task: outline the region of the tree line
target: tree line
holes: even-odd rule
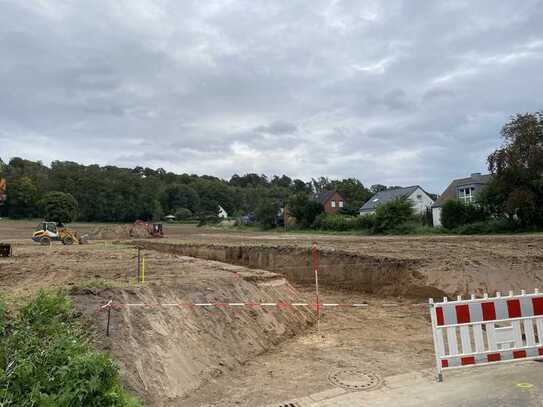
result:
[[[374,193],[388,187],[376,184],[367,189],[358,179],[352,178],[333,180],[323,177],[313,179],[309,182],[291,178],[285,175],[269,177],[257,174],[234,175],[228,180],[206,175],[178,174],[164,170],[139,167],[131,168],[122,168],[115,166],[85,165],[67,161],[53,161],[49,167],[41,162],[15,157],[4,163],[0,158],[0,177],[5,178],[7,183],[7,200],[0,210],[0,215],[15,218],[45,217],[51,212],[46,208],[54,208],[56,202],[60,201],[69,208],[72,220],[76,218],[83,221],[131,222],[137,219],[149,220],[162,218],[165,214],[172,214],[182,218],[216,215],[219,204],[232,216],[254,212],[267,204],[282,207],[293,197],[302,195],[306,196],[326,190],[336,189],[344,196],[347,205],[345,210],[356,211]]]
[[[370,228],[380,233],[387,229],[401,230],[401,222],[413,224],[413,216],[405,217],[405,208],[398,203],[383,209],[381,226],[370,225],[371,219],[356,222],[347,217],[358,215],[358,209],[374,194],[390,187],[378,184],[367,188],[356,178],[333,180],[326,177],[313,178],[310,182],[291,178],[285,175],[269,177],[257,174],[234,175],[228,180],[206,175],[181,174],[143,167],[121,168],[114,166],[85,165],[66,161],[53,161],[49,167],[40,162],[15,157],[6,164],[0,159],[0,177],[7,180],[7,201],[0,208],[0,215],[13,218],[52,217],[69,221],[77,218],[84,221],[131,222],[137,219],[149,220],[160,219],[166,214],[173,214],[181,218],[216,216],[219,204],[232,216],[250,213],[255,214],[262,226],[273,228],[279,208],[287,207],[300,226],[344,230],[352,228]],[[530,230],[543,228],[543,112],[514,115],[503,127],[501,133],[503,144],[488,157],[487,161],[492,180],[479,194],[475,205],[466,205],[454,200],[445,204],[442,213],[442,222],[446,229],[486,233],[498,231]],[[346,204],[339,215],[332,216],[321,214],[322,208],[309,198],[313,193],[336,189],[345,198]],[[432,221],[423,216],[417,224],[430,225]],[[415,230],[405,226],[404,231]],[[403,214],[396,219],[394,213]]]

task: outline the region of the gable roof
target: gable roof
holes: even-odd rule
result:
[[[487,174],[483,175],[479,174],[472,174],[472,176],[465,178],[457,179],[453,180],[442,194],[438,198],[432,207],[440,207],[446,202],[450,200],[456,199],[457,195],[457,189],[462,186],[466,185],[485,185],[489,183],[492,178],[492,174]]]
[[[401,198],[406,198],[419,188],[428,195],[418,184],[413,186],[392,189],[388,189],[377,193],[360,208],[360,211],[363,212],[374,211],[378,205],[390,202],[396,199]]]
[[[314,200],[315,200],[324,205],[327,201],[331,199],[334,194],[338,193],[343,200],[343,198],[340,193],[335,190],[331,190],[329,191],[325,191],[318,193],[314,195]]]

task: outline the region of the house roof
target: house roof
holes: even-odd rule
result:
[[[314,199],[324,205],[327,201],[331,199],[334,194],[337,193],[341,196],[336,190],[331,190],[329,191],[325,191],[315,194]]]
[[[487,174],[483,175],[479,174],[472,174],[472,176],[465,178],[457,179],[453,180],[442,194],[438,198],[432,207],[439,207],[449,200],[456,199],[457,195],[457,188],[466,185],[484,185],[490,182],[492,178],[492,174]]]
[[[406,198],[412,194],[417,188],[422,188],[417,185],[412,186],[404,187],[401,188],[389,189],[377,193],[360,208],[360,211],[365,212],[374,211],[378,205],[390,202],[396,199],[401,198]]]

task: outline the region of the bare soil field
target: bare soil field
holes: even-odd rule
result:
[[[371,284],[409,275],[448,293],[474,288],[504,287],[532,289],[540,284],[543,258],[543,236],[423,237],[371,237],[265,233],[236,233],[178,225],[165,225],[166,239],[145,240],[163,246],[163,250],[143,250],[146,261],[145,284],[137,281],[137,253],[132,241],[93,240],[89,245],[64,246],[58,243],[46,248],[32,243],[29,237],[36,222],[2,221],[0,225],[0,241],[13,243],[15,257],[0,259],[0,292],[13,305],[40,289],[63,288],[68,290],[82,316],[97,347],[109,351],[119,361],[126,386],[151,406],[255,406],[275,404],[336,388],[329,380],[329,373],[340,368],[355,368],[374,373],[385,380],[389,376],[433,367],[431,331],[426,308],[417,304],[422,300],[402,295],[391,295],[392,291],[369,291],[364,279],[358,287],[325,285],[321,289],[321,302],[342,303],[368,303],[368,308],[329,308],[324,311],[317,331],[314,310],[310,308],[223,308],[159,307],[152,304],[210,302],[313,302],[314,289],[309,282],[297,281],[296,266],[311,272],[308,250],[313,240],[318,242],[322,273],[347,278],[352,267],[344,258],[363,259],[363,270],[371,265]],[[151,304],[147,306],[117,307],[112,310],[111,336],[105,336],[106,313],[96,311],[110,299],[115,304]],[[182,256],[170,247],[189,246],[200,258]],[[225,263],[209,257],[222,256],[217,246],[242,255],[225,257]],[[82,233],[96,229],[94,224],[73,224],[73,228]],[[284,271],[290,264],[295,280],[285,279]],[[245,258],[242,246],[257,254]],[[273,256],[257,248],[277,250]],[[303,255],[302,263],[289,263]],[[387,277],[376,281],[380,273]]]

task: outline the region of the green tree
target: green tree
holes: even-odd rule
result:
[[[404,198],[399,198],[389,202],[378,206],[375,213],[374,225],[373,229],[375,233],[383,233],[394,229],[410,221],[414,221],[414,210],[410,201]]]
[[[311,227],[318,215],[324,211],[323,206],[319,202],[310,199],[308,195],[303,193],[302,193],[292,195],[288,201],[287,205],[289,213],[296,218],[298,224],[304,227]]]
[[[316,178],[312,178],[311,183],[315,192],[320,193],[326,191],[332,190],[336,187],[335,186],[334,182],[329,180],[329,178],[320,176],[322,177]]]
[[[292,195],[288,200],[287,207],[288,205],[288,210],[291,215],[296,218],[300,223],[304,216],[304,211],[306,203],[309,201],[309,196],[305,193],[298,193]]]
[[[200,204],[200,198],[197,192],[191,186],[182,184],[173,184],[165,188],[162,206],[164,209],[170,213],[175,211],[176,208],[187,208],[193,212],[197,210]]]
[[[381,192],[387,190],[387,188],[385,185],[379,184],[378,184],[371,185],[370,190],[370,191],[372,194],[376,194],[379,192]]]
[[[264,229],[270,229],[276,226],[276,218],[278,213],[280,209],[279,205],[276,201],[264,199],[260,203],[257,207],[255,212],[256,220],[260,225]]]
[[[373,194],[357,179],[353,178],[349,178],[341,180],[335,181],[336,190],[343,196],[346,202],[346,207],[353,209],[357,212],[362,205],[368,200],[370,199]]]
[[[485,192],[480,197],[482,203],[495,211],[497,216],[503,216],[509,219],[518,221],[521,227],[543,227],[543,112],[518,114],[509,121],[502,129],[501,134],[504,140],[503,146],[491,154],[488,158],[488,165],[493,177]]]
[[[318,202],[314,200],[309,200],[304,207],[304,215],[302,218],[302,227],[312,227],[318,215],[324,212],[323,206]]]
[[[6,204],[8,215],[13,218],[29,218],[37,215],[38,211],[38,189],[30,177],[26,176],[22,176],[22,177],[10,180],[7,184],[7,191],[6,189],[7,199]]]
[[[41,202],[45,218],[50,221],[65,223],[73,222],[78,217],[78,202],[71,194],[55,191],[46,194]]]

